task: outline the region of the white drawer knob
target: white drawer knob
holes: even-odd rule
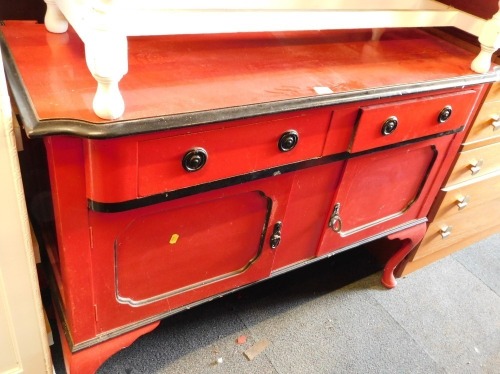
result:
[[[442,239],[446,239],[449,235],[451,235],[452,230],[452,226],[445,225],[441,227],[440,233],[442,237]]]
[[[457,194],[457,205],[459,210],[461,210],[465,208],[468,204],[470,200],[470,195],[463,195],[459,194],[458,196]]]
[[[478,159],[474,159],[470,161],[470,170],[472,175],[474,175],[478,173],[481,169],[483,165],[483,161],[482,159],[476,160]]]

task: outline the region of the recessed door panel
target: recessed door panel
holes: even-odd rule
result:
[[[360,157],[348,162],[348,166],[344,174],[346,185],[342,186],[339,197],[345,204],[341,204],[342,224],[342,232],[348,234],[353,231],[360,230],[381,220],[386,220],[402,214],[415,202],[428,174],[436,155],[436,149],[431,146],[426,146],[376,154]]]
[[[268,215],[268,199],[260,192],[254,191],[175,209],[162,211],[135,218],[122,233],[118,235],[115,244],[117,292],[119,300],[135,305],[144,304],[225,278],[236,275],[246,270],[259,256],[262,249],[262,238]]]
[[[274,229],[280,221],[286,227],[284,220],[289,194],[294,177],[293,173],[286,174],[233,186],[196,194],[162,203],[116,213],[89,212],[92,240],[92,267],[97,324],[98,332],[107,331],[172,311],[267,277],[271,271],[276,250],[284,246],[271,247],[272,237],[281,234]]]
[[[348,160],[342,176],[339,189],[331,205],[330,216],[324,226],[324,235],[318,251],[318,256],[341,248],[391,229],[415,219],[425,217],[424,205],[428,198],[433,199],[441,184],[444,174],[439,172],[449,146],[454,136],[445,136],[387,150],[367,154]]]

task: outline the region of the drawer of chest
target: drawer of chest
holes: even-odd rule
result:
[[[492,101],[496,101],[500,100],[500,83],[498,82],[494,82],[491,86],[491,87],[485,100],[487,102]]]
[[[490,177],[482,178],[443,189],[440,194],[437,200],[440,201],[439,209],[431,220],[441,220],[449,218],[455,215],[463,216],[470,210],[472,210],[479,206],[485,205],[488,206],[492,201],[500,198],[500,173],[495,173]]]
[[[384,104],[361,107],[360,114],[353,139],[350,148],[351,152],[358,152],[414,139],[453,130],[459,129],[467,123],[477,97],[477,92],[472,89],[445,94],[430,96]]]
[[[304,114],[270,121],[258,122],[242,126],[231,126],[208,131],[191,133],[168,137],[146,140],[138,142],[138,196],[147,196],[162,192],[196,185],[226,178],[321,156],[331,117],[331,110],[320,110],[304,112]]]
[[[473,237],[481,237],[481,233],[486,232],[490,232],[497,227],[500,232],[500,198],[498,198],[498,191],[500,191],[500,175],[474,184],[473,191],[464,190],[461,192],[466,194],[471,192],[470,203],[465,209],[458,211],[455,204],[451,201],[455,199],[455,193],[458,191],[448,192],[450,196],[449,200],[441,205],[441,209],[444,209],[442,214],[439,213],[430,225],[424,238],[416,254],[414,259],[422,258],[434,252],[448,249],[456,245],[458,250],[462,242],[465,242]],[[483,194],[488,196],[481,196]]]
[[[482,106],[474,123],[464,143],[467,144],[482,140],[493,138],[500,138],[500,101],[494,101],[492,102],[485,102]]]
[[[477,182],[465,183],[459,186],[442,191],[440,207],[431,223],[415,257],[417,259],[437,251],[446,249],[459,244],[470,237],[492,229],[497,226],[500,231],[500,200],[499,196],[500,186],[500,171],[488,177],[480,178]]]
[[[476,209],[472,210],[461,216],[453,216],[448,219],[436,221],[429,225],[427,232],[413,260],[417,260],[438,251],[447,250],[453,247],[457,250],[467,246],[471,241],[470,239],[475,237],[479,238],[483,237],[482,233],[485,232],[500,231],[499,223],[500,215],[500,202],[495,202],[495,211],[491,214],[490,208],[483,206]]]
[[[447,186],[463,182],[473,178],[479,177],[495,171],[500,168],[500,143],[496,143],[494,144],[485,146],[461,152],[447,182]]]

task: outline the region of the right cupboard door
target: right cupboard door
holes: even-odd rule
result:
[[[330,207],[330,215],[324,225],[324,232],[317,255],[324,254],[378,234],[427,215],[428,205],[426,201],[432,200],[438,191],[444,175],[440,170],[441,166],[446,159],[446,153],[455,135],[449,135],[380,151],[365,153],[348,160],[345,167],[339,189]]]

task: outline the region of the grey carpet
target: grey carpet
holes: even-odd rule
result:
[[[111,357],[99,370],[99,374],[229,373],[413,373],[500,373],[500,233],[399,280],[396,289],[387,290],[380,286],[378,269],[365,253],[352,251],[284,275],[165,319],[156,330],[138,339],[134,344]],[[270,345],[251,362],[246,359],[242,352],[261,339],[269,339]],[[57,374],[63,373],[60,356],[54,354]],[[238,345],[235,340],[242,335],[248,336],[246,344]]]

